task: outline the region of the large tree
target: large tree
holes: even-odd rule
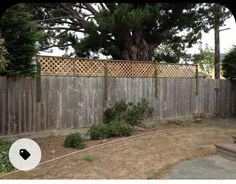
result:
[[[64,49],[70,46],[74,49],[76,57],[89,57],[93,53],[101,53],[105,55],[110,56],[114,59],[139,60],[152,60],[155,50],[162,44],[167,45],[175,52],[179,53],[187,47],[191,47],[195,43],[201,38],[201,31],[207,32],[213,27],[212,16],[212,7],[206,3],[202,4],[190,3],[98,3],[94,4],[90,3],[56,3],[52,4],[31,4],[35,9],[35,17],[40,24],[41,29],[45,32],[47,37],[44,41],[40,42],[42,50],[55,46]],[[223,14],[220,23],[222,24],[224,19],[228,16],[228,12],[225,7],[221,7]],[[84,33],[84,38],[78,38],[78,33]]]
[[[7,64],[7,60],[6,57],[7,51],[4,44],[5,44],[5,41],[1,36],[0,34],[0,72],[4,71]]]
[[[205,73],[209,75],[211,75],[213,74],[214,66],[214,53],[212,49],[213,48],[210,48],[207,44],[204,49],[203,47],[202,49],[202,46],[200,46],[199,51],[199,53],[193,55],[193,60],[195,64],[198,64],[199,68]]]
[[[222,64],[223,76],[228,79],[233,80],[235,81],[236,79],[236,46],[234,46],[225,56],[222,62]]]
[[[17,4],[12,6],[6,10],[2,17],[0,22],[1,28],[1,33],[5,40],[5,47],[9,53],[5,55],[8,63],[2,74],[10,76],[16,76],[20,75],[29,76],[35,74],[35,67],[32,63],[32,58],[37,52],[36,46],[36,42],[40,37],[40,33],[38,32],[37,23],[33,21],[33,16],[30,11],[28,6],[24,4]]]

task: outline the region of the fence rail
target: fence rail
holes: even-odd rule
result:
[[[164,77],[187,78],[196,78],[196,71],[197,65],[189,64],[177,64],[157,63],[151,62],[133,61],[111,60],[99,60],[80,58],[53,57],[43,56],[38,56],[37,59],[41,66],[41,74],[44,75],[70,76],[93,76],[100,77],[105,75],[105,67],[107,67],[107,75],[110,77],[146,77],[150,78],[155,77]]]

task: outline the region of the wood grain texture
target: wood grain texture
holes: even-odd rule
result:
[[[37,103],[37,96],[36,79],[27,77],[12,79],[13,78],[0,77],[0,136],[13,135],[43,131],[47,131],[89,127],[94,123],[103,121],[103,113],[105,109],[104,102],[104,89],[105,91],[104,77],[63,77],[41,76],[41,100]],[[130,102],[136,102],[142,98],[147,99],[154,108],[153,118],[156,119],[192,116],[192,112],[202,112],[212,114],[217,113],[217,117],[230,117],[236,114],[236,85],[227,80],[198,79],[199,94],[196,97],[196,79],[162,78],[123,78],[107,77],[107,106],[114,105],[117,100],[125,99]]]

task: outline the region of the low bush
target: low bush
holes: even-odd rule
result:
[[[94,140],[109,138],[107,137],[124,136],[129,136],[133,134],[134,128],[130,125],[126,123],[116,122],[111,122],[107,124],[105,124],[97,123],[93,125],[89,128],[89,132],[91,136],[91,139],[96,139]]]
[[[130,125],[126,123],[120,122],[109,122],[111,123],[107,124],[107,129],[108,135],[109,137],[118,136],[128,136],[132,135],[132,134],[134,130],[134,128]]]
[[[100,123],[96,123],[92,125],[89,129],[89,132],[92,140],[93,139],[98,140],[107,138],[108,137],[107,126],[106,124]]]
[[[108,137],[121,136],[122,134],[121,130],[120,129],[120,124],[122,123],[116,122],[110,122],[110,123],[106,125]]]
[[[0,176],[8,172],[15,170],[15,169],[10,162],[8,155],[10,147],[11,147],[12,142],[8,141],[0,141]]]
[[[136,103],[135,108],[136,112],[142,115],[143,118],[147,118],[151,117],[154,111],[154,109],[146,99],[142,98],[141,100]]]
[[[66,137],[64,141],[64,146],[66,147],[70,147],[78,149],[82,149],[86,146],[84,138],[82,137],[80,133],[73,133],[67,136]]]
[[[106,109],[104,113],[104,121],[105,123],[109,123],[114,121],[118,121],[120,122],[124,121],[124,122],[128,123],[133,126],[140,124],[141,124],[143,119],[151,117],[153,113],[154,109],[149,103],[146,99],[142,99],[136,103],[128,102],[127,103],[125,99],[119,100],[121,101],[116,102],[114,106]]]
[[[130,125],[126,123],[120,123],[120,131],[123,136],[131,136],[133,134],[134,130],[134,128]]]
[[[143,114],[141,114],[136,110],[133,108],[132,110],[131,108],[127,114],[126,122],[131,125],[134,126],[141,124],[142,124],[143,119],[144,119],[142,115]]]
[[[104,123],[106,123],[106,124],[112,121],[116,120],[117,113],[116,112],[114,108],[107,108],[104,113]]]

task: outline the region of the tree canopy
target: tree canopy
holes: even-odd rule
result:
[[[0,72],[5,70],[6,64],[7,66],[7,62],[6,57],[7,51],[4,44],[5,44],[5,40],[0,36]]]
[[[203,3],[199,4],[193,3],[58,3],[48,4],[40,3],[31,5],[34,9],[34,15],[40,25],[41,29],[45,34],[45,39],[40,42],[40,50],[45,50],[54,46],[62,49],[66,49],[70,46],[73,48],[75,57],[92,57],[94,53],[99,53],[110,56],[114,59],[137,60],[153,60],[155,57],[155,52],[161,44],[166,45],[177,54],[183,52],[186,47],[190,47],[201,38],[201,31],[207,32],[215,26],[214,15],[215,10],[213,5],[208,3]],[[220,5],[219,16],[217,24],[222,25],[226,19],[230,14],[228,10],[224,7]],[[83,34],[83,38],[78,38],[78,33]]]
[[[40,37],[40,33],[38,32],[37,23],[33,21],[33,16],[30,11],[28,6],[24,4],[17,4],[7,9],[3,15],[0,22],[1,28],[1,33],[5,40],[5,47],[7,50],[6,58],[8,61],[6,68],[0,73],[2,74],[10,76],[26,75],[29,76],[34,74],[36,68],[32,64],[32,58],[37,52],[36,46],[36,42]]]
[[[198,54],[194,54],[193,56],[193,60],[195,64],[198,64],[199,68],[205,73],[209,75],[212,75],[214,68],[214,53],[212,49],[207,45],[206,44],[205,48],[201,48],[203,47],[201,46],[200,45],[199,52]]]
[[[222,62],[222,64],[223,76],[228,79],[232,80],[236,80],[236,46],[234,46],[225,56]]]

